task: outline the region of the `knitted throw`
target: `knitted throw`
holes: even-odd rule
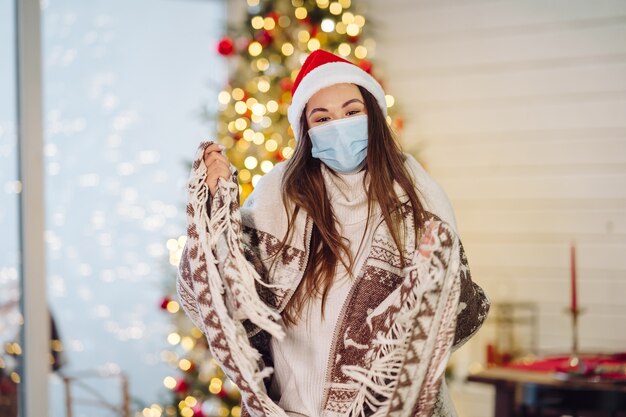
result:
[[[323,402],[325,416],[432,416],[450,352],[476,332],[486,317],[490,304],[481,289],[472,282],[462,245],[452,225],[430,211],[416,243],[414,236],[412,213],[402,190],[396,187],[403,205],[406,226],[404,256],[411,261],[405,269],[400,264],[400,254],[384,222],[377,225],[369,255],[350,292],[339,316],[330,356]],[[179,267],[177,289],[182,307],[194,324],[206,335],[211,353],[229,378],[238,386],[242,396],[242,416],[265,417],[288,416],[266,392],[272,372],[269,337],[283,339],[285,334],[277,320],[301,280],[308,259],[312,220],[301,210],[292,226],[294,230],[292,239],[278,252],[287,228],[287,219],[281,195],[281,181],[285,163],[278,164],[261,179],[243,206],[239,205],[237,173],[233,166],[231,181],[220,179],[213,199],[205,182],[207,169],[203,161],[204,150],[212,142],[202,142],[198,148],[188,183],[187,238]],[[416,168],[417,162],[407,155],[407,165],[418,181],[425,174]]]

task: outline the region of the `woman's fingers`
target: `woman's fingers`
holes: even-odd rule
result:
[[[204,162],[207,168],[207,176],[205,181],[207,184],[212,195],[214,194],[217,187],[217,181],[219,177],[229,180],[231,175],[230,167],[230,163],[227,157],[222,152],[224,146],[214,143],[205,148],[204,155]]]

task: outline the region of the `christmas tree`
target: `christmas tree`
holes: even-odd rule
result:
[[[243,202],[261,176],[271,170],[276,163],[290,158],[296,144],[287,119],[287,110],[291,100],[291,89],[299,68],[309,53],[320,48],[333,52],[357,64],[384,85],[376,76],[371,58],[375,48],[375,42],[366,36],[365,27],[366,19],[349,0],[248,0],[246,19],[240,27],[232,27],[217,45],[217,50],[228,62],[231,70],[228,82],[218,94],[220,106],[217,122],[216,140],[225,146],[227,155],[239,172],[240,195]],[[192,325],[174,298],[174,290],[170,288],[170,295],[163,299],[161,308],[172,315],[176,330],[167,337],[173,349],[163,352],[163,359],[172,365],[176,375],[166,377],[163,382],[172,395],[171,404],[164,406],[155,404],[142,410],[144,416],[224,417],[240,415],[240,397],[236,387],[224,374],[210,355],[205,337],[200,330]],[[186,239],[186,235],[166,242],[170,255],[169,263],[177,268]],[[394,98],[387,94],[388,122],[399,135],[403,120],[395,114]]]

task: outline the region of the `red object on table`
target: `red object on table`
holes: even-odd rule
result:
[[[571,312],[577,312],[577,293],[576,270],[576,254],[575,245],[573,241],[571,244],[571,249],[570,253],[571,257]]]
[[[587,369],[584,377],[598,377],[604,380],[618,381],[622,381],[626,382],[626,352],[611,354],[581,355],[580,360],[583,361]],[[542,358],[529,362],[514,362],[504,365],[505,368],[510,368],[522,370],[542,372],[567,372],[569,368],[570,355],[560,355]]]

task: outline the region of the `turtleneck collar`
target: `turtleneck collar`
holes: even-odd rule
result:
[[[367,221],[367,195],[366,188],[369,184],[369,177],[366,178],[366,172],[364,169],[358,172],[346,174],[334,172],[324,164],[321,164],[321,170],[325,185],[327,194],[338,222],[344,225],[354,224]],[[366,180],[365,186],[364,179]]]

